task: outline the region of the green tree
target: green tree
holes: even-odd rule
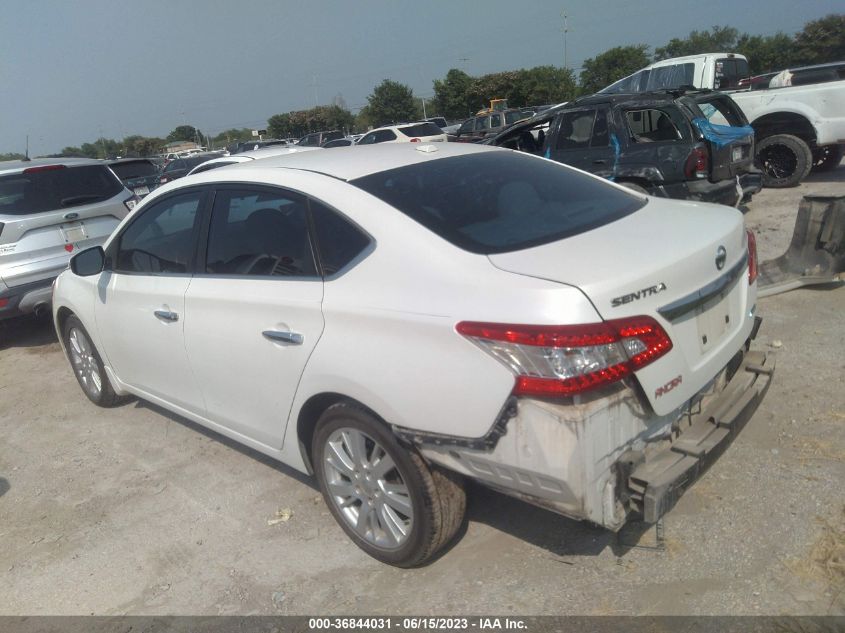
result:
[[[196,128],[190,125],[179,125],[165,137],[168,142],[183,141],[195,141],[203,138],[202,133]]]
[[[406,85],[385,78],[382,83],[375,87],[372,94],[367,97],[369,114],[376,126],[406,121],[410,121],[421,118],[420,105],[414,97],[411,88]]]
[[[845,14],[831,14],[820,19],[808,22],[804,26],[802,30],[795,35],[796,60],[797,64],[815,64],[845,60]]]
[[[337,105],[318,106],[309,110],[296,111],[274,115],[269,118],[267,128],[269,135],[276,138],[297,137],[302,136],[310,132],[334,130],[350,131],[353,126],[355,118],[349,111]]]
[[[212,140],[215,146],[222,146],[241,141],[246,141],[253,138],[251,128],[230,128],[232,129],[225,130],[216,135]]]
[[[583,69],[580,75],[581,93],[586,94],[592,94],[616,81],[633,73],[649,64],[648,46],[644,44],[624,46],[612,48],[592,58],[586,59],[583,63]]]
[[[574,73],[568,69],[548,65],[517,71],[516,101],[508,104],[517,107],[555,103],[571,100],[576,96],[576,83]]]
[[[449,70],[443,80],[434,80],[433,84],[435,95],[433,105],[435,112],[448,119],[459,119],[471,116],[474,110],[474,104],[470,102],[469,94],[473,81],[472,77],[460,70],[454,68]]]
[[[0,161],[21,160],[25,158],[25,154],[16,153],[6,153],[0,154]]]
[[[666,46],[656,48],[654,58],[657,61],[669,58],[682,56],[735,50],[739,34],[738,30],[732,27],[722,26],[713,26],[712,30],[692,31],[686,39],[672,38]]]
[[[736,43],[735,51],[747,57],[751,75],[755,75],[783,69],[794,64],[796,60],[796,47],[794,41],[790,36],[780,32],[771,36],[753,36],[745,33],[739,37]]]

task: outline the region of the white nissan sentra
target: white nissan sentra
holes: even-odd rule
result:
[[[405,567],[423,563],[454,537],[463,519],[467,478],[576,519],[617,530],[631,517],[653,522],[670,510],[684,490],[721,454],[755,410],[771,381],[774,358],[749,347],[761,321],[756,315],[756,251],[739,211],[723,206],[646,197],[552,161],[507,150],[461,144],[411,144],[344,148],[264,159],[183,178],[152,193],[123,221],[105,245],[79,253],[56,283],[53,303],[56,328],[82,390],[96,405],[111,406],[128,394],[141,397],[316,477],[331,513],[355,543],[380,561]]]

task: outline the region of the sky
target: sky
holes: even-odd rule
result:
[[[639,0],[564,0],[560,2],[529,0],[348,0],[291,2],[286,0],[3,0],[0,28],[0,153],[24,151],[28,134],[30,155],[48,154],[103,137],[120,139],[132,134],[164,137],[178,125],[189,124],[212,136],[232,127],[263,128],[271,115],[330,103],[339,94],[354,113],[363,105],[375,86],[387,78],[409,85],[418,97],[433,97],[433,79],[442,79],[450,68],[460,68],[472,76],[548,64],[579,70],[583,61],[615,46],[644,43],[653,48],[694,31],[724,24],[752,34],[796,33],[807,21],[842,11],[841,0]],[[566,57],[564,61],[563,12],[567,15]]]

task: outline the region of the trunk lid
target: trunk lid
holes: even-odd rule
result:
[[[602,227],[553,243],[520,251],[489,255],[490,260],[497,268],[514,273],[551,280],[578,287],[592,302],[603,319],[615,319],[645,314],[656,319],[672,339],[673,349],[665,356],[637,371],[636,375],[657,414],[665,414],[682,405],[710,381],[738,350],[749,334],[754,321],[748,314],[754,299],[749,293],[747,271],[747,244],[742,215],[734,209],[716,205],[650,198],[648,204],[637,212]]]

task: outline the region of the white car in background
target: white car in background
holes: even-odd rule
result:
[[[463,521],[466,477],[556,512],[617,530],[632,516],[656,522],[732,441],[764,396],[774,370],[773,358],[750,348],[761,321],[756,315],[756,250],[739,211],[728,207],[643,196],[583,172],[532,155],[484,146],[439,143],[361,147],[274,157],[192,176],[154,190],[118,228],[105,245],[79,253],[54,286],[54,318],[59,337],[84,394],[98,406],[114,406],[122,395],[135,394],[307,473],[314,473],[333,516],[356,544],[381,561],[400,566],[421,565],[453,539]]]
[[[297,147],[293,147],[278,145],[224,156],[204,162],[194,167],[187,175],[191,175],[211,170],[230,165],[271,157],[315,150],[321,148],[307,146]]]
[[[371,130],[357,141],[357,145],[365,145],[381,143],[398,143],[411,142],[415,143],[446,142],[448,137],[438,126],[430,122],[419,122],[407,124],[385,126]]]

